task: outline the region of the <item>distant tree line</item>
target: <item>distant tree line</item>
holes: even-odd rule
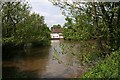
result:
[[[62,28],[60,24],[56,24],[58,25],[53,25],[51,28],[51,30],[56,29],[61,29]]]

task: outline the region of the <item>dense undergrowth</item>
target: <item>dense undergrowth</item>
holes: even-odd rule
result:
[[[84,78],[118,78],[119,76],[119,69],[118,71],[119,67],[119,64],[120,50],[114,52],[109,56],[104,59],[104,60],[99,63],[88,72],[87,72],[81,77]]]

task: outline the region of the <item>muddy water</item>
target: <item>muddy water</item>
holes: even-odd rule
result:
[[[11,51],[8,51],[7,53],[12,55],[13,53],[14,55],[15,56],[10,59],[4,60],[2,66],[3,64],[3,77],[7,77],[12,78],[12,77],[23,78],[74,78],[78,77],[82,74],[83,70],[80,64],[76,63],[76,61],[79,61],[72,55],[68,53],[75,52],[73,53],[78,52],[80,47],[78,43],[60,40],[52,40],[51,42],[51,46],[41,47],[33,48],[29,48],[19,51],[17,50],[9,52]],[[71,48],[70,50],[67,46],[70,46]]]

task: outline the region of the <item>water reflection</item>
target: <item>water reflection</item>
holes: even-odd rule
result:
[[[25,52],[28,52],[26,53],[23,51],[13,51],[10,53],[17,53],[11,61],[9,60],[3,61],[3,77],[27,77],[31,78],[29,77],[42,78],[69,78],[78,77],[82,72],[81,68],[78,63],[77,65],[75,62],[76,60],[77,59],[68,53],[72,51],[74,52],[77,50],[73,48],[73,50],[65,49],[67,50],[66,54],[63,54],[63,47],[61,47],[62,44],[66,44],[66,45],[74,47],[73,43],[69,42],[66,42],[62,40],[52,40],[51,42],[51,46],[43,47],[41,47],[29,49]],[[58,56],[61,61],[63,61],[64,62],[60,64],[59,65],[58,60],[53,60],[54,56],[55,55],[57,54],[60,56]],[[70,63],[73,65],[65,65],[69,63]],[[8,51],[7,53],[9,53]],[[10,74],[11,73],[13,74]]]

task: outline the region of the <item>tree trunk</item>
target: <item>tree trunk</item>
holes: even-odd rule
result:
[[[98,25],[98,16],[97,15],[96,4],[98,4],[94,2],[92,6],[93,6],[94,16],[94,21],[95,33],[97,41],[98,48],[101,52],[102,50],[102,54],[104,51],[101,40],[100,35],[100,30],[98,29],[100,29]]]

